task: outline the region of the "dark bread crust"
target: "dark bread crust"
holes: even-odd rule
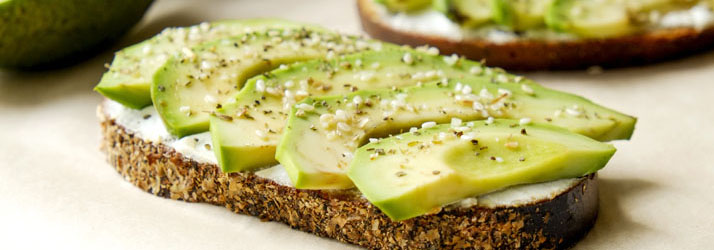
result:
[[[487,65],[512,70],[583,69],[591,66],[618,67],[646,64],[688,55],[711,48],[714,44],[714,27],[699,30],[692,28],[678,28],[666,29],[622,37],[603,39],[587,39],[568,41],[556,41],[522,40],[504,43],[495,43],[480,39],[469,39],[458,41],[430,34],[426,34],[396,30],[382,21],[377,13],[373,0],[357,0],[360,19],[364,30],[374,38],[399,44],[418,46],[427,44],[439,48],[442,54],[459,54],[473,60],[480,60],[485,59]]]
[[[551,199],[522,206],[495,208],[474,207],[445,210],[433,215],[427,215],[400,222],[392,221],[354,191],[334,192],[311,190],[300,190],[279,184],[251,173],[222,173],[218,167],[212,164],[199,163],[185,157],[165,145],[145,141],[107,117],[99,107],[103,137],[102,148],[106,153],[109,161],[125,179],[143,190],[162,197],[191,202],[203,202],[223,206],[237,213],[256,216],[266,220],[282,222],[303,231],[372,249],[563,249],[571,246],[587,233],[594,223],[598,210],[597,180],[594,174],[582,179],[575,186]]]

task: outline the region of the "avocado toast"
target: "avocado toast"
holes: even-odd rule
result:
[[[597,213],[597,184],[595,171],[603,167],[614,152],[613,147],[600,141],[629,138],[634,128],[635,119],[573,95],[545,88],[526,79],[458,57],[442,57],[432,48],[411,49],[360,38],[342,39],[338,42],[328,41],[334,34],[318,29],[277,26],[254,29],[253,34],[295,34],[289,31],[304,31],[308,34],[298,37],[298,46],[328,47],[323,57],[291,59],[257,73],[253,71],[244,83],[233,78],[212,82],[213,91],[225,93],[224,86],[234,90],[218,101],[206,97],[205,88],[190,90],[206,82],[165,81],[160,72],[154,76],[151,96],[159,89],[180,86],[187,100],[171,100],[179,103],[206,102],[188,112],[179,104],[180,117],[192,118],[195,113],[207,114],[210,126],[188,132],[168,129],[167,111],[154,106],[136,109],[111,100],[104,101],[98,108],[104,135],[103,147],[110,161],[126,179],[142,189],[163,197],[193,202],[204,202],[224,206],[235,212],[286,223],[300,230],[373,249],[498,248],[564,248],[573,244],[591,227]],[[390,183],[370,175],[408,180],[425,172],[429,180],[406,181],[403,192],[388,192],[382,188]],[[191,75],[205,73],[208,78],[222,74],[219,69],[201,68],[212,60],[194,61],[180,73]],[[388,162],[410,159],[398,153],[419,149],[424,163],[438,163],[441,167],[431,164],[393,165]],[[170,63],[188,56],[179,49],[163,67],[170,73],[183,66]],[[250,47],[260,58],[266,47]],[[237,38],[241,34],[205,43]],[[335,166],[327,159],[341,159]],[[336,183],[323,176],[336,176]],[[205,48],[204,43],[188,49]]]
[[[650,63],[690,54],[710,48],[714,41],[714,13],[711,0],[590,0],[584,1],[562,0],[518,0],[514,1],[492,0],[439,0],[427,1],[417,0],[391,1],[357,0],[362,26],[367,33],[376,38],[395,43],[416,46],[427,44],[437,47],[446,54],[457,53],[474,60],[484,59],[487,65],[501,67],[512,70],[575,69],[597,66],[615,67]],[[408,5],[403,2],[422,2],[417,5]]]

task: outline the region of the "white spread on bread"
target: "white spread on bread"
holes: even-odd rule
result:
[[[392,26],[397,29],[414,32],[418,32],[437,35],[449,38],[455,40],[460,40],[463,38],[463,34],[459,25],[453,22],[441,13],[435,10],[428,10],[420,12],[416,14],[406,14],[404,13],[390,14],[385,7],[381,5],[377,5],[379,14],[381,16]]]
[[[390,13],[382,4],[375,4],[375,8],[381,20],[395,29],[410,32],[435,35],[458,41],[467,38],[482,38],[494,43],[505,43],[519,39],[565,40],[570,40],[579,39],[575,35],[557,32],[546,29],[531,30],[519,33],[514,32],[502,29],[496,26],[487,26],[471,29],[464,29],[441,13],[433,9],[429,9],[415,13],[406,14],[404,13]],[[652,29],[660,29],[686,27],[690,27],[701,30],[714,24],[714,12],[707,6],[701,4],[685,10],[672,11],[661,15],[652,15],[650,19],[652,23]]]
[[[140,110],[135,110],[113,101],[108,100],[103,103],[104,110],[110,119],[114,119],[116,123],[120,124],[126,129],[145,140],[156,143],[161,143],[172,148],[186,157],[200,163],[218,164],[212,149],[210,133],[206,132],[192,135],[179,139],[169,133],[153,105]]]
[[[692,27],[700,30],[706,28],[714,23],[714,13],[709,7],[702,5],[697,5],[690,9],[686,10],[672,11],[661,17],[658,21],[659,26],[664,28],[685,27]]]
[[[104,114],[98,114],[100,119],[107,117],[142,139],[155,143],[162,143],[180,153],[185,157],[200,163],[217,164],[216,158],[212,151],[210,132],[206,132],[189,136],[179,139],[174,136],[170,135],[153,105],[140,110],[131,109],[111,100],[105,100],[102,106]],[[447,208],[479,206],[486,207],[513,206],[527,204],[535,201],[551,199],[557,195],[566,191],[578,182],[579,178],[574,178],[542,183],[522,185],[509,188],[477,197],[467,198],[446,206]],[[256,175],[274,181],[279,184],[292,187],[289,177],[283,166],[277,165],[257,171]]]

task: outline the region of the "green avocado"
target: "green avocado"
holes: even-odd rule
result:
[[[450,16],[451,14],[452,5],[451,0],[433,0],[431,8],[445,15]]]
[[[445,124],[417,130],[370,143],[359,148],[348,168],[348,176],[367,199],[393,220],[403,220],[437,211],[444,206],[462,199],[476,196],[516,185],[551,181],[560,179],[580,177],[597,171],[605,166],[616,150],[612,146],[549,124],[519,124],[518,120],[496,120],[490,121],[479,121],[458,125]]]
[[[302,28],[296,29],[270,29],[258,32],[254,32],[231,38],[226,38],[204,43],[190,49],[186,49],[169,59],[155,74],[151,94],[154,105],[170,133],[180,137],[209,130],[209,116],[216,109],[222,107],[226,101],[240,90],[246,80],[254,76],[276,68],[282,65],[311,59],[336,57],[343,54],[356,52],[365,49],[369,49],[369,46],[357,47],[358,42],[366,44],[367,40],[360,38]]]
[[[623,4],[624,4],[629,11],[633,13],[647,13],[651,11],[658,11],[665,12],[685,8],[689,8],[701,2],[705,2],[707,1],[693,0],[618,0]]]
[[[573,33],[586,38],[602,38],[622,36],[627,35],[635,31],[635,28],[627,9],[619,0],[553,0],[553,2],[546,11],[545,20],[546,24],[552,29],[556,31]]]
[[[276,158],[287,171],[295,187],[303,189],[332,189],[349,188],[354,186],[346,174],[353,152],[370,138],[378,138],[407,131],[428,122],[445,123],[455,118],[465,121],[499,118],[521,119],[520,123],[545,122],[599,140],[626,139],[630,137],[636,123],[634,118],[595,104],[581,97],[537,86],[531,86],[508,81],[497,83],[481,78],[465,78],[442,82],[437,82],[395,91],[389,89],[360,91],[348,95],[308,98],[293,107],[276,153]]]
[[[411,12],[415,11],[422,10],[432,5],[432,0],[379,0],[379,2],[383,3],[387,9],[394,12]]]
[[[0,67],[17,68],[25,69],[30,68],[44,68],[61,66],[78,59],[88,57],[90,52],[105,46],[123,34],[139,21],[154,0],[136,0],[116,1],[94,0],[62,0],[58,1],[36,0],[0,0]]]
[[[492,0],[452,0],[452,4],[455,11],[459,17],[463,20],[462,24],[467,27],[474,27],[482,25],[489,22],[493,21]]]
[[[494,21],[513,30],[520,31],[536,28],[544,26],[544,17],[546,10],[552,1],[553,0],[492,0],[492,5],[494,16]]]
[[[479,63],[454,57],[443,57],[438,55],[438,50],[428,49],[424,52],[407,49],[397,49],[393,46],[385,44],[381,51],[368,51],[328,60],[317,60],[291,65],[284,69],[279,69],[249,80],[239,94],[234,98],[235,102],[224,104],[210,120],[210,129],[213,140],[213,148],[223,172],[232,172],[249,170],[277,163],[274,157],[276,148],[291,106],[297,102],[309,96],[317,96],[346,94],[357,90],[378,88],[411,86],[447,77],[451,78],[480,77],[487,80],[498,75],[500,71],[485,68]]]
[[[165,63],[170,57],[185,48],[187,49],[204,42],[235,36],[250,32],[265,30],[269,28],[292,28],[309,27],[313,29],[320,29],[319,27],[288,21],[276,19],[247,19],[243,20],[231,20],[206,23],[189,27],[168,28],[150,39],[118,51],[108,70],[102,77],[95,90],[108,98],[134,109],[140,109],[152,104],[150,90],[154,75]]]

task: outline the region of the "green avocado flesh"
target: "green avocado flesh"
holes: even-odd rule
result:
[[[444,206],[462,199],[476,196],[520,184],[544,182],[567,178],[574,178],[593,173],[604,167],[616,150],[613,146],[548,124],[537,124],[519,125],[519,120],[496,120],[492,122],[479,121],[457,126],[446,124],[390,137],[360,147],[354,154],[354,158],[348,168],[348,176],[368,200],[393,220],[403,220],[438,211]]]
[[[427,122],[445,123],[456,117],[464,121],[499,118],[522,119],[521,123],[540,122],[552,124],[597,140],[625,139],[630,137],[635,123],[634,118],[603,107],[577,96],[540,87],[507,81],[498,83],[482,78],[465,78],[445,83],[441,81],[395,91],[389,89],[360,91],[349,95],[308,98],[293,107],[276,153],[276,158],[287,171],[295,187],[305,189],[332,189],[349,188],[353,185],[346,172],[354,151],[371,137],[377,138],[410,130]]]
[[[707,0],[702,1],[698,0],[638,0],[634,1],[628,0],[618,0],[619,3],[624,4],[627,10],[634,13],[639,13],[643,12],[656,11],[664,12],[669,11],[680,9],[689,8],[699,3],[705,3],[709,4],[713,1]]]
[[[432,0],[378,0],[381,2],[391,11],[396,12],[409,12],[421,10],[431,5]]]
[[[620,4],[615,0],[554,0],[553,4],[548,9],[545,20],[548,25],[555,30],[569,32],[576,34],[583,37],[600,38],[626,35],[632,32],[633,26],[626,8]]]
[[[621,36],[630,34],[650,22],[652,16],[659,16],[666,12],[681,9],[689,8],[702,1],[690,0],[638,0],[634,1],[628,0],[553,0],[547,11],[545,18],[545,22],[554,30],[573,33],[582,37],[593,38],[601,38]]]
[[[547,8],[552,0],[492,0],[492,5],[494,16],[494,21],[499,24],[509,27],[514,30],[521,31],[544,26],[544,16]]]
[[[183,48],[188,49],[203,42],[240,35],[245,33],[279,27],[284,29],[305,27],[307,25],[288,21],[273,19],[247,19],[245,20],[235,20],[206,23],[190,27],[168,28],[152,38],[117,52],[108,70],[102,77],[95,90],[105,96],[130,108],[139,109],[152,104],[150,90],[154,75],[173,54],[180,53]],[[315,29],[312,25],[307,27]]]
[[[191,49],[184,50],[179,54],[169,59],[154,77],[151,92],[152,99],[169,132],[174,135],[180,137],[209,130],[209,115],[217,108],[221,107],[228,98],[234,96],[239,91],[246,79],[276,68],[284,64],[313,59],[336,57],[340,55],[370,49],[368,40],[327,32],[321,32],[301,28],[297,29],[269,29],[264,31],[250,33],[235,37],[216,40],[199,45]],[[358,44],[363,44],[361,48]]]
[[[537,31],[532,34],[539,34],[549,30],[572,34],[584,38],[602,38],[622,36],[649,29],[656,25],[660,18],[668,12],[690,8],[698,4],[714,8],[711,0],[435,0],[430,8],[445,15],[468,30],[496,29],[503,28],[514,31]]]
[[[210,120],[210,129],[213,140],[213,148],[223,172],[232,172],[249,170],[277,163],[274,158],[276,147],[283,130],[291,105],[309,96],[318,96],[344,94],[359,90],[366,89],[409,86],[444,78],[457,78],[474,77],[488,80],[495,76],[496,70],[483,68],[479,63],[452,57],[443,57],[438,55],[438,51],[421,52],[413,50],[396,49],[391,46],[378,51],[371,51],[349,55],[331,60],[316,60],[292,65],[249,80],[239,94],[234,98],[235,102],[224,104]]]
[[[493,19],[492,4],[492,0],[452,0],[452,4],[458,15],[464,20],[463,25],[467,27],[473,27],[488,23]]]

